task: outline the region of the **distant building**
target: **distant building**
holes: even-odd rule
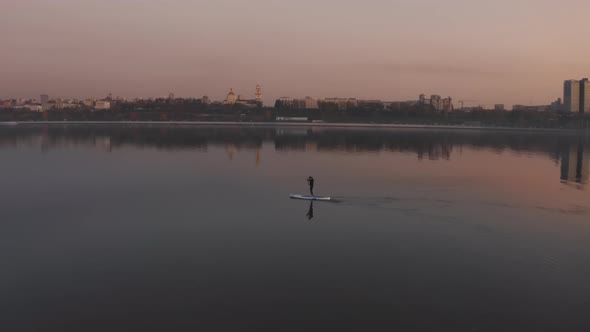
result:
[[[42,112],[43,110],[43,106],[40,104],[27,104],[22,107],[31,111]]]
[[[453,111],[454,109],[453,102],[452,104],[452,99],[453,98],[449,97],[442,100],[443,111]]]
[[[259,102],[255,99],[247,99],[244,97],[240,95],[235,103],[246,107],[253,108],[260,106],[261,102]]]
[[[108,110],[111,108],[111,104],[110,101],[104,100],[98,100],[100,101],[96,101],[94,108],[97,110]]]
[[[580,81],[580,112],[583,113],[590,113],[590,80],[587,78],[585,78]]]
[[[396,101],[388,103],[391,110],[400,110],[402,109],[411,107],[416,105],[416,101]]]
[[[550,111],[556,112],[560,112],[563,111],[563,107],[562,100],[563,99],[559,98],[558,99],[550,104]]]
[[[548,111],[551,109],[550,105],[513,105],[512,110],[515,111],[536,111],[543,112]]]
[[[305,109],[319,109],[319,107],[318,100],[310,97],[307,97],[303,99]]]
[[[171,92],[170,92],[168,96],[168,99],[175,99],[175,94]]]
[[[495,104],[494,106],[494,110],[497,111],[505,111],[505,107],[504,104]]]
[[[425,96],[425,94],[421,94],[419,95],[419,99],[418,101],[420,105],[430,104],[430,100],[427,100]]]
[[[580,82],[576,80],[568,80],[564,82],[564,112],[580,112]]]
[[[281,97],[275,101],[275,108],[288,109],[319,109],[319,100],[308,96],[309,97],[301,98]]]
[[[210,100],[208,96],[203,96],[201,99],[201,103],[206,105],[210,104]]]
[[[231,88],[229,93],[228,93],[226,98],[225,103],[226,104],[232,105],[236,103],[237,99],[237,97],[235,93],[233,92],[233,88]]]
[[[41,94],[40,97],[40,103],[43,104],[47,104],[49,101],[49,96],[46,94]]]
[[[256,89],[255,98],[256,102],[262,104],[263,101],[262,96],[262,89],[260,85],[256,85]]]
[[[67,109],[79,108],[80,104],[77,100],[63,99],[59,98],[55,100],[51,100],[46,103],[38,105],[42,105],[42,110],[45,111],[52,109],[60,109],[58,110]]]
[[[96,101],[95,99],[87,99],[82,102],[83,104],[84,105],[88,107],[93,107],[95,105]]]
[[[326,98],[319,100],[320,109],[323,106],[321,105],[326,106],[332,104],[337,106],[338,110],[345,110],[351,108],[357,107],[358,103],[356,99],[354,98]]]
[[[275,107],[280,108],[284,108],[288,109],[293,108],[294,104],[294,99],[290,97],[281,97],[275,101]]]
[[[310,97],[305,97],[307,98],[301,98],[293,99],[292,102],[292,108],[297,109],[319,109],[318,100]]]
[[[435,110],[440,111],[442,110],[442,101],[441,96],[437,95],[431,95],[430,102],[430,104]]]
[[[439,95],[431,95],[429,99],[424,94],[420,94],[417,103],[420,106],[426,106],[428,105],[438,111],[452,111],[454,108],[452,102],[452,97],[444,98],[444,99]]]
[[[565,112],[578,113],[590,113],[590,81],[586,78],[585,78],[581,80],[568,80],[564,81],[563,109]]]
[[[233,90],[233,87],[227,95],[226,99],[223,103],[227,105],[232,105],[237,104],[246,107],[252,108],[262,106],[262,94],[260,85],[256,85],[255,99],[248,99],[241,95],[236,95]]]
[[[376,110],[376,109],[380,110],[384,110],[386,106],[386,103],[380,100],[357,100],[357,105],[359,108],[372,110]]]

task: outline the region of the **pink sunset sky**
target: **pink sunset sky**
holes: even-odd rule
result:
[[[170,91],[181,97],[198,97],[206,95],[215,100],[222,100],[231,86],[237,93],[252,97],[256,83],[263,86],[265,104],[271,105],[280,96],[303,97],[354,97],[364,99],[403,100],[417,99],[419,93],[451,96],[456,100],[474,100],[468,104],[547,104],[562,95],[563,80],[590,76],[590,19],[590,0],[500,0],[490,1],[468,0],[303,0],[291,1],[269,0],[2,0],[0,15],[0,98],[38,97],[42,92],[54,97],[102,97],[111,91],[115,96],[138,97],[166,96]]]

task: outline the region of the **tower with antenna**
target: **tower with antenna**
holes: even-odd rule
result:
[[[260,85],[256,85],[256,89],[255,98],[256,101],[262,103],[262,92],[261,87]]]

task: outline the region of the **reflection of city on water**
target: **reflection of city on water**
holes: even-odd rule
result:
[[[584,142],[582,141],[577,144],[567,147],[562,150],[561,161],[561,181],[567,184],[574,185],[579,188],[583,188],[585,184],[587,184],[589,179],[590,159],[590,153],[584,151]]]
[[[226,152],[230,161],[234,159],[235,156],[239,149],[239,147],[234,144],[226,144],[225,147]],[[261,147],[256,147],[255,150],[255,158],[256,166],[259,166],[261,162]]]
[[[44,152],[68,147],[89,148],[111,151],[127,147],[206,152],[212,147],[225,149],[229,160],[235,159],[240,151],[245,152],[258,165],[263,161],[264,148],[273,147],[276,152],[352,153],[369,154],[388,152],[393,153],[414,154],[418,159],[439,160],[452,160],[453,155],[460,154],[466,149],[473,151],[485,151],[498,154],[508,152],[544,156],[561,164],[561,182],[581,188],[589,181],[590,153],[584,149],[590,147],[589,136],[569,133],[555,133],[504,131],[450,130],[370,129],[349,129],[306,127],[235,126],[229,127],[145,125],[108,125],[25,125],[0,128],[0,147],[37,148]]]

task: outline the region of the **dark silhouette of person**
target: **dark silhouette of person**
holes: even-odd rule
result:
[[[310,204],[309,209],[306,215],[308,219],[309,220],[313,219],[314,216],[313,211],[313,201],[310,201]]]
[[[309,176],[307,180],[310,190],[311,196],[314,196],[313,190],[314,186],[314,178],[310,176]]]

